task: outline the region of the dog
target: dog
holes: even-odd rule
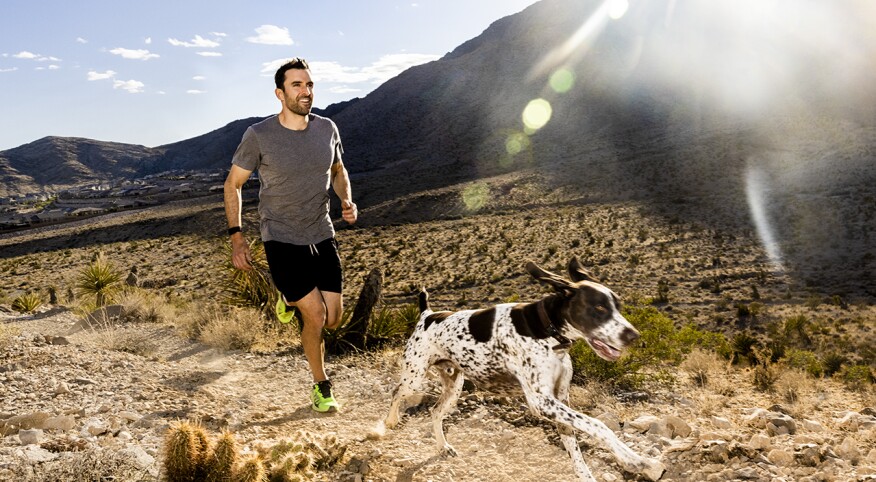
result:
[[[581,481],[595,481],[580,451],[575,430],[586,433],[611,452],[626,471],[643,475],[656,482],[666,469],[659,461],[640,456],[623,443],[603,422],[577,412],[569,407],[569,390],[573,372],[569,350],[573,341],[583,339],[603,359],[613,361],[618,359],[623,348],[639,338],[639,333],[619,312],[620,302],[616,294],[595,279],[575,257],[567,265],[571,282],[528,261],[526,269],[535,279],[552,287],[556,291],[537,302],[501,304],[488,309],[453,312],[430,310],[425,287],[419,294],[420,316],[404,351],[400,382],[393,391],[388,415],[379,423],[374,433],[378,437],[398,424],[400,403],[409,395],[421,389],[431,366],[438,368],[443,390],[433,412],[433,433],[440,453],[454,457],[457,453],[446,440],[443,429],[443,418],[453,409],[462,390],[464,377],[483,389],[505,392],[510,388],[522,390],[531,413],[555,422],[563,444],[573,461],[575,471]]]

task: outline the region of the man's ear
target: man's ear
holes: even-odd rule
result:
[[[565,294],[570,294],[575,290],[571,282],[562,278],[555,274],[541,268],[532,261],[528,261],[525,266],[525,268],[532,277],[538,281],[549,285],[559,292]]]
[[[573,257],[569,262],[568,271],[570,277],[572,281],[577,282],[584,281],[599,282],[592,273],[585,269],[577,257]]]

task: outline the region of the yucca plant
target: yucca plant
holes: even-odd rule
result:
[[[419,317],[419,309],[417,305],[413,304],[409,304],[398,308],[391,308],[385,305],[378,311],[372,314],[370,322],[368,326],[368,344],[379,343],[396,339],[404,338],[412,329]]]
[[[42,298],[36,293],[29,292],[15,298],[12,303],[12,308],[17,311],[23,313],[33,313],[42,303]]]
[[[91,263],[82,270],[77,277],[75,285],[79,295],[90,296],[94,296],[97,308],[105,305],[111,300],[112,296],[120,287],[122,275],[115,267],[115,266],[104,257],[103,253],[98,253],[93,259]]]
[[[255,308],[270,316],[277,300],[277,291],[273,286],[266,260],[264,250],[264,246],[257,237],[249,243],[253,269],[249,271],[236,269],[231,262],[231,246],[229,242],[226,246],[228,253],[226,266],[227,276],[223,283],[227,303],[234,306]]]

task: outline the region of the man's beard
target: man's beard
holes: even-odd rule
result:
[[[297,100],[294,102],[287,102],[287,108],[294,113],[298,115],[305,116],[310,114],[312,107],[312,98],[311,100],[311,104],[306,107],[301,106]]]

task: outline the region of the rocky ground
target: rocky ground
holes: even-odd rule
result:
[[[430,481],[517,480],[575,480],[571,464],[551,426],[527,414],[520,398],[495,397],[482,392],[465,392],[456,412],[446,421],[448,438],[460,455],[455,458],[437,457],[427,408],[434,400],[434,386],[420,402],[412,400],[400,427],[377,441],[367,437],[388,406],[390,390],[397,376],[398,348],[391,348],[379,353],[330,359],[330,369],[344,407],[340,414],[322,415],[309,410],[306,399],[308,381],[303,357],[295,347],[267,354],[221,353],[204,345],[182,341],[170,325],[134,324],[119,329],[146,332],[159,348],[150,358],[102,348],[101,331],[83,327],[80,319],[62,307],[27,316],[3,314],[0,321],[9,335],[0,359],[0,429],[0,480],[76,480],[84,465],[120,480],[156,480],[161,476],[162,440],[169,423],[182,419],[200,419],[211,432],[229,428],[249,451],[256,444],[280,439],[298,430],[335,434],[346,447],[346,455],[333,469],[318,472],[316,480]],[[637,393],[610,393],[598,386],[573,387],[572,406],[602,420],[636,451],[661,458],[668,468],[663,480],[847,481],[876,479],[876,414],[873,393],[850,392],[828,379],[803,389],[795,403],[753,390],[750,371],[717,364],[710,367],[710,382],[698,389],[682,371],[675,386]],[[603,481],[639,480],[621,470],[608,453],[582,439],[585,456],[595,475]]]

